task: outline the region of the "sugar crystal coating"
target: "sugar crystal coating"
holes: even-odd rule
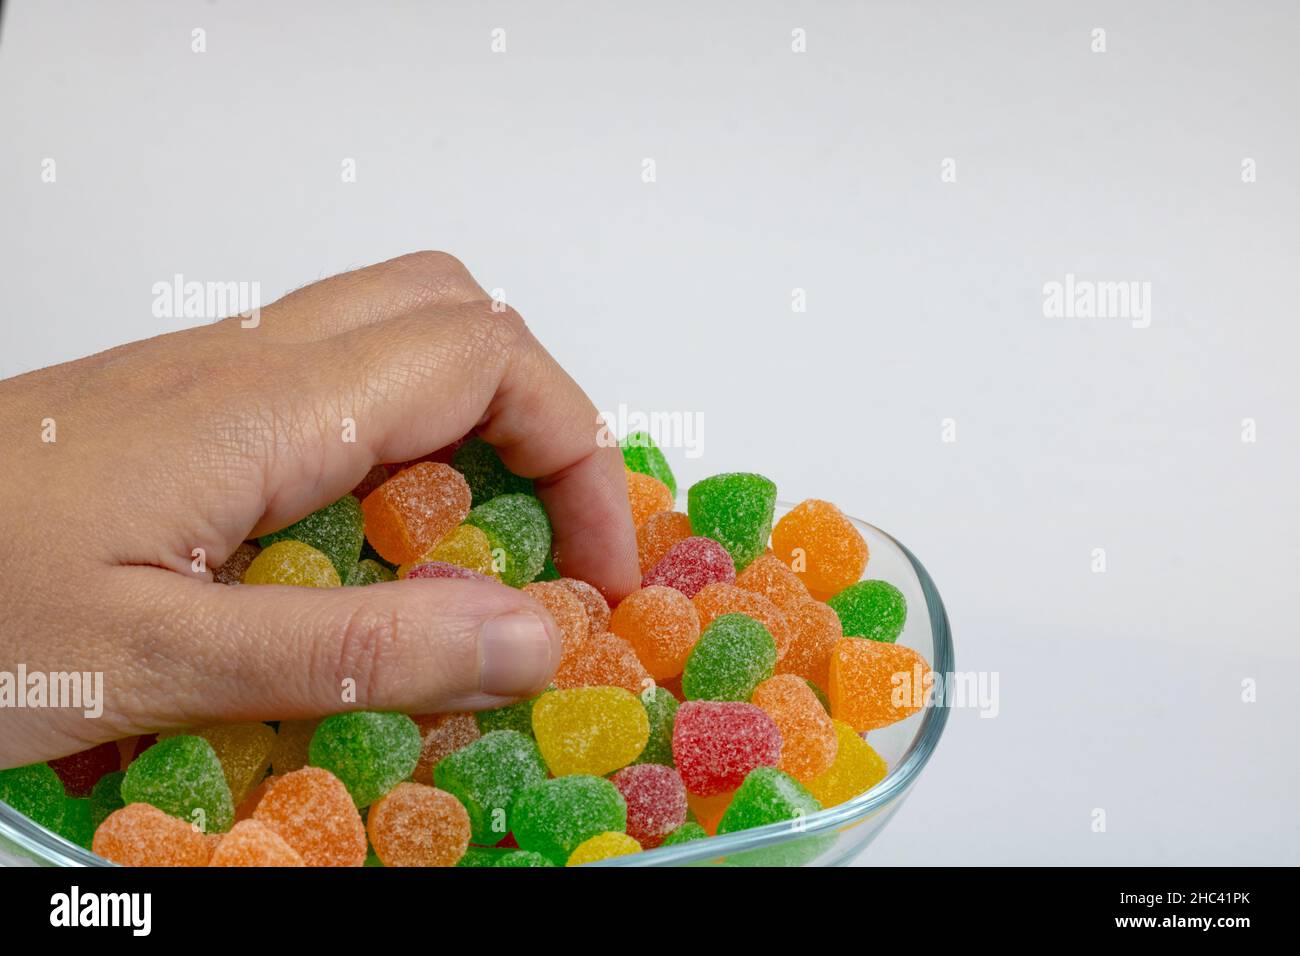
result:
[[[220,762],[211,745],[199,736],[183,735],[160,740],[137,758],[128,769],[122,785],[121,794],[125,804],[146,803],[196,826],[206,833],[220,833],[229,829],[234,820],[234,802]]]
[[[302,858],[274,829],[256,820],[246,819],[234,825],[229,833],[222,836],[211,856],[208,866],[219,867],[298,867],[306,865]]]
[[[731,556],[723,546],[709,538],[696,536],[684,539],[676,544],[642,577],[642,588],[659,585],[675,588],[692,599],[707,584],[718,582],[732,583],[735,579],[735,569]]]
[[[628,765],[640,755],[650,737],[648,716],[638,697],[619,687],[586,687],[550,692],[542,695],[534,706],[532,718],[537,744],[550,771],[557,777],[576,774],[604,775]]]
[[[572,867],[620,856],[629,855],[640,852],[642,848],[635,839],[625,833],[613,832],[605,832],[589,838],[577,846],[569,857],[565,865]]]
[[[427,562],[418,562],[408,566],[403,579],[452,579],[486,581],[494,580],[490,577],[460,566],[443,562],[431,561]]]
[[[513,730],[531,738],[533,734],[532,725],[532,710],[536,701],[541,695],[526,699],[494,709],[475,712],[475,719],[482,734],[486,734],[494,730]]]
[[[821,810],[822,806],[806,788],[789,774],[772,767],[759,767],[750,772],[738,789],[719,823],[717,833],[723,834],[779,822],[799,820]]]
[[[4,770],[0,770],[0,800],[48,829],[57,831],[62,821],[65,808],[65,794],[63,785],[55,771],[45,764],[39,763]]]
[[[291,540],[306,544],[327,556],[341,580],[346,578],[359,562],[364,536],[364,518],[360,502],[349,493],[337,501],[308,515],[291,525],[259,538],[259,543],[264,549],[277,542]]]
[[[837,737],[830,717],[804,679],[792,674],[774,676],[757,686],[750,701],[765,710],[772,718],[781,733],[783,744],[778,768],[804,783],[827,770],[833,763],[837,750]]]
[[[507,849],[490,864],[497,867],[524,868],[534,868],[553,867],[557,864],[541,854],[529,851]]]
[[[534,486],[533,480],[516,475],[505,466],[495,448],[476,435],[464,442],[455,452],[451,463],[464,477],[471,491],[473,507],[505,494],[533,494]]]
[[[240,803],[236,804],[235,815],[235,822],[251,819],[257,807],[265,795],[274,784],[278,777],[270,773],[256,784],[252,788]]]
[[[775,767],[779,761],[782,745],[780,732],[770,715],[757,706],[742,702],[688,701],[678,708],[674,725],[673,748],[675,764],[689,793],[707,797],[736,789],[752,769],[763,766]]]
[[[210,744],[220,763],[234,803],[239,804],[253,787],[266,774],[276,737],[276,731],[264,723],[252,722],[239,724],[214,725],[188,730],[184,733],[203,738]],[[159,735],[161,740],[176,736],[178,732],[166,732]]]
[[[872,579],[851,584],[826,602],[839,616],[845,637],[860,637],[882,642],[894,642],[905,627],[907,612],[906,599],[898,588],[882,580]]]
[[[675,498],[677,491],[676,480],[664,454],[656,445],[651,435],[644,431],[631,432],[619,441],[626,469],[650,476],[665,484],[671,497]]]
[[[518,795],[512,817],[513,831],[520,848],[542,854],[557,865],[564,865],[574,850],[586,840],[601,833],[625,831],[627,807],[623,797],[611,782],[600,777],[585,775],[570,775],[542,781],[527,788]]]
[[[773,554],[763,554],[756,558],[736,578],[736,586],[762,595],[788,614],[796,607],[806,603],[811,597],[806,585],[788,566]]]
[[[624,767],[610,778],[624,798],[627,805],[627,834],[634,839],[644,848],[655,848],[673,831],[685,823],[687,815],[686,791],[680,776],[673,768],[658,764],[649,763]]]
[[[700,635],[701,623],[696,609],[689,598],[677,589],[659,585],[653,585],[634,592],[621,601],[611,616],[610,631],[627,640],[648,672],[657,680],[679,675]]]
[[[590,629],[589,619],[582,600],[574,592],[557,581],[549,582],[535,582],[524,585],[523,590],[546,608],[561,631],[563,654],[568,655],[576,653],[588,640]]]
[[[49,765],[58,776],[68,796],[75,797],[88,796],[98,780],[107,773],[117,771],[120,766],[120,752],[115,742],[110,742],[49,761]]]
[[[834,646],[843,636],[839,617],[829,605],[810,599],[786,611],[791,635],[790,645],[785,655],[778,662],[776,672],[797,674],[822,688],[828,687],[830,658]]]
[[[542,569],[551,550],[551,526],[544,508],[536,498],[522,494],[503,494],[475,507],[464,520],[479,528],[486,534],[493,551],[494,565],[504,583],[519,588],[532,581]]]
[[[772,531],[772,548],[775,556],[793,569],[810,591],[816,594],[835,594],[859,580],[867,566],[869,555],[867,543],[853,523],[832,503],[816,499],[808,499],[795,507],[778,521]]]
[[[731,555],[736,570],[741,571],[766,548],[771,531],[776,499],[776,485],[766,478],[753,473],[728,473],[707,478],[691,486],[688,492],[688,512],[694,534],[711,538],[722,544]]]
[[[123,866],[165,867],[174,866],[202,867],[207,865],[212,854],[213,844],[204,835],[187,823],[148,804],[133,803],[111,813],[97,828],[92,843],[92,851],[100,857]]]
[[[398,567],[397,577],[404,578],[415,565],[436,562],[461,567],[488,577],[496,577],[491,548],[487,535],[480,529],[472,525],[462,524],[451,531],[426,554],[415,561]]]
[[[649,763],[673,766],[672,741],[674,720],[679,703],[670,691],[663,687],[654,686],[645,689],[639,694],[639,698],[646,711],[650,729],[648,742],[634,763],[640,764]]]
[[[518,796],[527,788],[546,779],[546,766],[535,742],[516,730],[494,730],[467,746],[448,755],[434,767],[433,779],[436,786],[458,798],[468,813],[473,842],[480,844],[495,844],[512,830]]]
[[[121,796],[121,786],[126,774],[122,771],[115,771],[104,776],[95,784],[90,796],[93,823],[96,827],[114,811],[122,808],[125,804]]]
[[[365,520],[365,536],[374,549],[389,562],[400,565],[413,561],[425,554],[465,519],[470,507],[471,492],[462,475],[449,465],[433,462],[420,462],[398,473],[368,495],[362,503]]]
[[[669,510],[653,513],[636,527],[636,534],[639,566],[642,575],[647,574],[675,545],[691,536],[691,529],[689,517],[682,513]]]
[[[659,512],[669,511],[673,508],[674,498],[672,493],[664,483],[653,477],[633,471],[627,471],[625,475],[627,484],[629,505],[631,510],[634,528],[639,527],[652,515]]]
[[[263,549],[250,563],[244,573],[243,585],[283,585],[305,587],[329,588],[341,586],[341,579],[330,559],[322,552],[302,542],[291,540],[283,540]]]
[[[402,780],[409,778],[417,763],[421,749],[421,738],[418,728],[408,715],[369,711],[356,711],[327,717],[319,723],[309,746],[310,765],[328,770],[344,783],[358,807],[368,806]]]
[[[239,545],[221,565],[213,571],[214,582],[225,585],[236,585],[241,583],[246,569],[253,560],[261,551],[261,546],[255,542],[245,541]]]
[[[770,633],[760,622],[744,614],[724,614],[711,622],[704,630],[687,660],[682,676],[682,688],[687,700],[745,701],[749,699],[755,687],[774,673],[777,656],[776,645]]]
[[[385,565],[373,559],[362,558],[352,569],[344,579],[344,585],[350,587],[361,587],[396,580],[398,576]]]
[[[610,606],[600,591],[587,582],[572,578],[562,577],[557,579],[556,583],[570,590],[582,603],[588,619],[590,633],[599,634],[609,630],[611,615]]]
[[[836,644],[831,657],[829,672],[829,696],[832,716],[849,724],[859,733],[886,726],[918,712],[924,707],[933,680],[928,663],[914,650],[906,646],[858,638],[844,638]]]
[[[701,629],[707,628],[712,621],[725,614],[744,614],[760,622],[772,637],[776,646],[778,661],[787,652],[790,642],[790,628],[786,614],[765,596],[727,583],[714,583],[704,587],[692,599],[699,616]]]
[[[433,768],[447,756],[478,740],[483,735],[473,713],[449,713],[413,716],[422,737],[421,753],[411,777],[416,783],[433,784]]]
[[[469,845],[471,827],[466,809],[451,793],[429,786],[415,783],[400,783],[372,805],[367,816],[367,833],[376,853],[385,867],[452,867],[461,859]]]
[[[592,636],[577,652],[562,659],[553,680],[556,687],[562,689],[602,686],[620,687],[633,694],[639,694],[647,687],[653,685],[654,680],[642,664],[631,644],[617,635],[607,633]]]
[[[506,857],[519,851],[511,848],[499,847],[487,847],[470,845],[467,849],[465,854],[456,865],[459,868],[481,868],[507,864],[501,863]],[[546,866],[555,866],[548,860]]]
[[[886,777],[887,765],[871,746],[850,726],[842,721],[835,720],[833,724],[838,744],[835,760],[826,770],[806,783],[808,789],[824,807],[828,808],[843,803],[868,791]]]
[[[69,797],[65,800],[64,812],[57,831],[60,836],[79,847],[90,850],[93,844],[93,835],[96,828],[91,802],[88,797],[75,798]]]
[[[276,738],[271,749],[270,768],[275,775],[283,775],[308,765],[310,742],[320,721],[316,719],[297,720],[280,721],[276,730]]]
[[[702,839],[706,839],[709,835],[698,822],[687,821],[662,840],[661,846],[670,846]]]
[[[367,854],[367,837],[361,817],[345,785],[329,771],[316,767],[305,767],[277,779],[254,811],[253,819],[272,828],[300,855],[307,866],[364,866]]]

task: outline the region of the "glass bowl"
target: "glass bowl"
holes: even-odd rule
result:
[[[947,718],[947,709],[932,698],[920,713],[868,735],[870,744],[889,765],[887,776],[871,790],[847,802],[790,823],[781,823],[594,863],[601,866],[799,865],[831,866],[851,863],[883,828],[903,802],[938,744]],[[947,677],[954,669],[953,645],[946,610],[932,579],[914,555],[893,537],[864,521],[850,519],[866,539],[871,553],[866,576],[886,580],[901,590],[908,601],[908,620],[897,642],[915,649],[929,662],[935,673]],[[113,865],[49,831],[0,802],[0,865],[105,866]],[[775,517],[785,515],[795,504],[778,501]],[[678,507],[685,511],[685,500],[679,500]]]

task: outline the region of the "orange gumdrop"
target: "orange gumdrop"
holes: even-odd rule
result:
[[[300,855],[307,866],[363,866],[367,855],[365,827],[345,785],[329,771],[314,767],[306,767],[280,777],[263,798],[254,812],[253,819],[272,828]]]
[[[588,620],[590,633],[597,634],[607,631],[611,615],[609,604],[599,590],[589,583],[578,579],[564,577],[557,579],[554,583],[563,586],[575,594],[583,604]]]
[[[657,680],[667,679],[680,674],[701,632],[701,622],[695,606],[680,590],[664,586],[654,585],[631,593],[621,601],[611,616],[610,631],[629,642],[648,672]]]
[[[636,529],[638,557],[641,572],[643,576],[652,568],[678,543],[692,535],[689,517],[683,513],[671,511],[661,511],[650,515]]]
[[[917,713],[924,706],[933,675],[924,658],[913,649],[896,644],[851,637],[842,639],[834,646],[830,661],[828,694],[833,717],[850,725],[860,733],[883,727]]]
[[[573,655],[561,661],[552,681],[558,689],[599,686],[612,686],[621,687],[633,694],[639,694],[655,680],[642,664],[630,643],[616,634],[607,633],[593,636]]]
[[[738,613],[746,615],[758,621],[768,630],[775,642],[778,661],[787,653],[790,643],[790,630],[786,615],[771,601],[762,595],[728,583],[716,582],[701,588],[692,599],[699,616],[701,630],[706,629],[714,619],[725,614]]]
[[[788,614],[792,608],[810,599],[809,591],[797,575],[783,562],[773,554],[767,553],[755,559],[736,577],[736,586],[762,595]]]
[[[835,505],[825,501],[810,499],[799,504],[778,521],[772,530],[772,545],[775,556],[791,567],[814,595],[833,595],[861,578],[869,558],[868,546],[857,528]]]
[[[629,503],[631,508],[634,527],[638,527],[653,514],[664,511],[670,511],[674,504],[673,496],[667,485],[652,476],[628,470],[626,474]]]
[[[472,494],[463,476],[448,464],[420,462],[398,473],[369,494],[362,502],[365,536],[375,550],[390,563],[400,565],[414,561],[426,554],[446,535],[458,526],[469,512]]]
[[[752,703],[767,712],[781,732],[782,746],[778,768],[805,783],[830,768],[838,751],[838,740],[831,718],[804,679],[791,673],[775,676],[759,684],[751,698]]]
[[[723,792],[715,795],[703,797],[687,791],[686,797],[689,808],[702,828],[711,836],[715,835],[719,824],[736,791],[732,790]]]
[[[792,640],[786,654],[776,665],[777,674],[789,673],[808,679],[824,690],[829,687],[829,665],[834,645],[843,638],[841,621],[835,611],[824,603],[810,599],[786,611]]]
[[[570,655],[587,642],[590,630],[589,619],[582,601],[572,590],[556,581],[530,583],[524,586],[523,590],[545,607],[554,619],[562,634],[563,655]]]
[[[481,731],[473,714],[462,712],[412,716],[420,731],[422,739],[421,752],[411,778],[416,782],[432,785],[433,768],[446,756],[479,739]]]
[[[367,818],[367,833],[378,857],[386,867],[453,867],[466,852],[471,834],[471,824],[465,807],[450,793],[433,787],[415,783],[400,783],[370,807]]]
[[[147,804],[134,803],[114,811],[99,826],[93,835],[92,850],[96,855],[123,866],[156,867],[206,866],[212,853],[212,843],[190,824]]]
[[[209,865],[213,867],[280,867],[285,866],[300,867],[305,865],[301,856],[274,830],[262,823],[250,819],[238,823],[226,834],[222,836],[213,853]]]

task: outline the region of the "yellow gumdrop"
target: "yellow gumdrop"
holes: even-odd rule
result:
[[[566,863],[568,867],[577,866],[602,860],[641,852],[642,848],[635,839],[623,833],[608,831],[592,837],[581,843],[573,850]]]
[[[214,725],[193,729],[159,733],[159,739],[185,734],[201,737],[210,744],[219,761],[234,801],[237,806],[264,776],[268,768],[277,733],[266,724],[258,722],[223,725]]]
[[[410,569],[420,564],[437,561],[465,568],[493,577],[498,577],[494,564],[489,540],[484,532],[476,526],[462,524],[447,535],[428,553],[416,561],[401,565],[397,571],[398,578],[405,578]]]
[[[640,755],[649,738],[649,723],[646,711],[639,698],[621,687],[600,686],[554,691],[542,695],[535,703],[532,714],[532,723],[538,747],[553,775],[587,774],[603,776],[628,765]]]
[[[261,551],[244,572],[242,583],[249,585],[287,585],[324,588],[341,586],[341,580],[330,559],[320,551],[302,542],[291,540],[283,540],[273,544]]]
[[[825,809],[843,803],[865,792],[883,779],[887,772],[887,764],[874,750],[848,723],[833,719],[838,745],[836,756],[829,769],[804,784]]]

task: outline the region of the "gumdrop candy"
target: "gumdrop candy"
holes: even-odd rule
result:
[[[479,868],[496,866],[502,860],[511,854],[520,852],[514,849],[501,847],[487,847],[470,845],[464,855],[456,865],[459,868]],[[548,860],[545,865],[555,866]]]
[[[229,829],[234,820],[234,802],[220,762],[211,745],[200,736],[182,735],[159,741],[138,757],[129,767],[122,784],[121,795],[125,804],[146,803],[183,820],[206,833],[220,833]]]
[[[562,634],[562,647],[565,654],[575,653],[588,640],[590,628],[589,619],[582,600],[571,590],[558,582],[535,582],[524,585],[523,590],[545,607],[555,621]]]
[[[239,545],[221,565],[213,571],[214,582],[225,585],[235,585],[240,584],[248,567],[261,551],[261,546],[254,542],[246,541]]]
[[[621,856],[630,855],[641,851],[641,845],[629,835],[617,832],[605,832],[589,838],[578,845],[570,855],[565,865],[569,868]]]
[[[300,867],[305,865],[302,857],[272,828],[256,820],[247,819],[237,823],[218,842],[208,865],[214,867]]]
[[[491,865],[497,867],[514,867],[531,868],[554,867],[556,864],[546,857],[538,853],[523,850],[507,849],[499,856],[495,858]]]
[[[661,511],[648,516],[636,529],[636,534],[639,566],[642,574],[646,574],[677,544],[691,536],[691,529],[689,517],[683,513],[672,511]]]
[[[467,810],[473,843],[495,844],[513,829],[518,797],[525,789],[546,779],[546,766],[535,742],[514,730],[498,730],[487,733],[480,739],[446,757],[434,767],[433,778],[435,786],[457,798]]]
[[[284,585],[305,587],[328,588],[341,586],[341,578],[329,558],[322,552],[301,542],[286,539],[265,548],[254,558],[245,571],[242,583],[248,585]]]
[[[93,843],[93,835],[96,828],[91,802],[88,797],[73,798],[68,796],[65,801],[64,811],[57,831],[63,838],[80,847],[90,850]]]
[[[470,508],[471,492],[462,475],[448,464],[421,462],[399,472],[366,497],[362,504],[365,519],[364,532],[367,539],[377,552],[389,562],[399,565],[413,561],[425,554],[465,519]]]
[[[492,548],[495,567],[504,583],[519,588],[532,581],[542,569],[551,549],[551,527],[544,508],[538,499],[525,494],[505,494],[492,499],[470,511],[465,521],[484,531]]]
[[[550,692],[542,695],[533,708],[532,721],[538,747],[551,773],[557,777],[576,774],[605,775],[628,765],[640,755],[649,738],[649,723],[646,711],[636,696],[619,687],[587,687]]]
[[[39,763],[4,770],[0,770],[0,800],[47,829],[57,832],[64,816],[66,798],[63,785],[55,771],[45,764]]]
[[[455,452],[451,463],[464,477],[472,493],[472,505],[477,506],[505,494],[534,494],[534,482],[530,479],[516,475],[505,466],[495,448],[481,438],[475,436],[465,441]]]
[[[532,722],[532,709],[536,701],[541,695],[524,699],[511,704],[489,710],[475,712],[475,719],[482,734],[486,734],[496,730],[513,730],[529,737],[533,737]]]
[[[344,585],[350,587],[361,587],[396,580],[398,575],[384,565],[374,559],[362,558],[352,569],[344,579]]]
[[[691,600],[676,588],[654,585],[631,593],[621,601],[611,616],[610,631],[627,640],[650,675],[658,680],[679,675],[700,635],[701,623],[697,611]]]
[[[688,701],[679,707],[674,724],[673,751],[675,764],[689,793],[707,797],[736,789],[754,767],[775,767],[779,762],[782,746],[781,733],[771,717],[759,707],[741,702]]]
[[[849,724],[859,733],[887,726],[918,712],[925,706],[933,678],[931,670],[922,656],[910,647],[859,638],[844,638],[836,644],[831,657],[829,672],[829,695],[832,716]]]
[[[398,783],[409,778],[419,758],[422,743],[418,728],[408,715],[367,710],[331,715],[320,722],[309,745],[310,765],[328,770],[344,783],[358,808],[368,806]]]
[[[679,703],[670,691],[660,686],[645,688],[638,696],[646,711],[650,728],[648,742],[634,763],[639,764],[654,763],[673,767],[672,740],[674,720]]]
[[[706,839],[709,835],[706,831],[698,822],[688,821],[666,836],[660,846],[670,846],[702,839]]]
[[[555,686],[561,689],[603,686],[619,687],[633,694],[639,694],[647,687],[654,684],[654,680],[642,664],[631,644],[617,635],[607,633],[593,636],[573,654],[562,660],[553,679]]]
[[[848,724],[837,720],[832,722],[838,740],[836,758],[829,768],[806,783],[807,788],[825,808],[841,804],[868,791],[886,777],[887,765],[872,747]]]
[[[643,431],[631,432],[619,441],[626,469],[653,477],[664,484],[668,489],[672,498],[676,498],[677,490],[676,480],[663,452],[658,448],[650,434]]]
[[[633,471],[627,471],[625,475],[627,485],[629,505],[631,510],[634,528],[639,526],[653,514],[672,510],[674,503],[673,494],[664,483],[653,477]]]
[[[765,627],[775,643],[778,660],[787,652],[790,642],[790,630],[787,615],[765,596],[739,587],[733,584],[715,583],[702,588],[692,599],[699,616],[701,629],[706,629],[713,620],[725,614],[744,614],[756,620]]]
[[[720,793],[704,796],[688,792],[687,796],[689,809],[691,814],[708,836],[716,834],[718,825],[734,794],[734,790],[726,790]]]
[[[264,723],[252,722],[239,724],[217,725],[191,729],[183,733],[203,738],[210,744],[219,761],[233,800],[236,805],[242,802],[254,785],[260,781],[268,769],[276,738],[276,731]],[[160,735],[160,739],[168,739],[179,734],[171,732]]]
[[[777,662],[777,673],[792,673],[807,679],[821,688],[828,688],[830,656],[835,645],[843,636],[839,617],[828,605],[810,599],[797,606],[787,610],[787,620],[790,626],[791,640],[787,653]]]
[[[473,713],[453,712],[440,714],[412,716],[420,731],[422,742],[420,755],[412,775],[413,782],[433,785],[433,768],[447,756],[478,740],[483,735]]]
[[[554,563],[553,556],[548,553],[543,563],[542,569],[533,580],[536,581],[549,581],[558,580],[561,576]]]
[[[673,768],[657,764],[648,763],[624,767],[610,778],[627,803],[627,834],[647,849],[659,846],[667,836],[686,821],[688,807],[685,788],[680,776]]]
[[[491,548],[487,535],[480,529],[472,525],[462,524],[451,531],[425,555],[415,561],[398,567],[397,578],[405,578],[411,569],[419,564],[439,562],[464,568],[488,577],[496,577]]]
[[[148,804],[133,803],[111,813],[96,830],[92,843],[92,851],[100,857],[123,866],[148,867],[200,867],[208,865],[214,844],[191,825]]]
[[[718,825],[717,834],[724,834],[780,822],[799,820],[821,810],[822,806],[806,788],[789,774],[772,767],[760,767],[750,772],[736,792]]]
[[[736,586],[762,595],[788,614],[795,608],[809,602],[811,596],[805,584],[783,561],[771,553],[759,556],[736,577]]]
[[[349,493],[337,501],[308,515],[297,522],[278,531],[259,537],[259,543],[264,549],[277,542],[291,540],[311,546],[328,557],[341,580],[346,578],[358,563],[364,539],[364,519],[361,503]]]
[[[560,577],[555,583],[571,591],[582,603],[587,616],[590,634],[599,634],[608,631],[611,617],[611,610],[608,603],[600,591],[587,582],[572,578]]]
[[[94,786],[91,792],[90,799],[93,823],[96,827],[113,812],[125,806],[121,793],[121,786],[125,776],[124,771],[116,771],[104,775]]]
[[[869,553],[866,541],[852,522],[832,502],[810,499],[799,504],[780,519],[772,530],[772,548],[775,556],[793,569],[814,596],[828,596],[839,592],[860,579],[868,563]]]
[[[471,831],[470,821],[465,808],[451,793],[429,786],[415,783],[400,783],[372,805],[367,816],[367,830],[371,844],[385,867],[450,867],[456,864],[468,848]]]
[[[688,491],[688,512],[694,534],[710,538],[722,544],[731,555],[736,570],[741,571],[765,550],[772,528],[776,497],[776,485],[761,475],[746,473],[730,473],[713,476],[696,483]]]
[[[583,842],[604,832],[624,832],[626,828],[626,803],[614,784],[604,778],[586,775],[570,775],[542,781],[527,788],[518,795],[512,817],[513,833],[521,849],[539,853],[558,865],[564,865],[574,850]]]
[[[724,614],[711,622],[704,630],[687,660],[682,676],[682,689],[687,700],[747,701],[760,683],[773,675],[777,657],[776,645],[771,635],[760,622],[744,614]]]
[[[837,739],[831,718],[803,678],[789,674],[774,676],[757,686],[750,701],[768,713],[780,731],[783,743],[778,767],[798,780],[806,782],[827,770],[833,763],[837,750]]]
[[[281,776],[308,765],[310,742],[320,721],[316,719],[280,721],[276,730],[276,738],[271,749],[270,766],[271,772]]]
[[[109,742],[63,757],[49,761],[49,765],[59,777],[68,796],[73,797],[84,797],[90,794],[95,784],[106,774],[119,770],[121,758],[116,742]]]
[[[704,537],[689,537],[677,543],[642,578],[642,588],[659,585],[676,588],[691,599],[706,585],[717,582],[732,583],[735,579],[735,569],[731,556],[724,547],[714,540]]]
[[[241,802],[236,805],[235,814],[235,822],[251,819],[257,807],[261,800],[278,779],[276,775],[270,774],[265,777],[252,788]]]
[[[851,584],[826,602],[839,616],[845,637],[859,637],[881,642],[895,642],[906,624],[907,608],[906,600],[898,588],[882,580],[868,580]]]
[[[305,767],[277,779],[254,811],[253,819],[273,829],[300,855],[307,866],[364,866],[367,854],[367,840],[364,824],[348,790],[341,780],[328,771],[317,767]]]
[[[416,563],[408,567],[404,579],[456,579],[486,581],[494,580],[491,577],[460,566],[443,562],[431,562]]]

